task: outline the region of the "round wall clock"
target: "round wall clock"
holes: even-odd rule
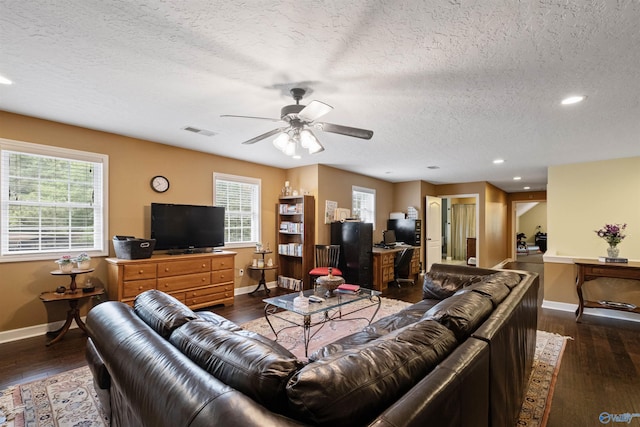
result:
[[[161,193],[166,192],[169,188],[170,184],[168,179],[166,177],[158,175],[159,176],[154,176],[151,180],[151,186],[153,190],[159,193]]]

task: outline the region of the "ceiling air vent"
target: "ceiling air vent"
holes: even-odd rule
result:
[[[212,136],[216,135],[216,133],[212,131],[204,129],[202,129],[190,126],[187,126],[181,129],[195,133],[205,136]]]

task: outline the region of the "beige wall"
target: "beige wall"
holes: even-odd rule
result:
[[[324,165],[318,165],[318,194],[316,202],[317,212],[316,211],[317,224],[316,243],[321,244],[330,244],[330,224],[324,224],[324,217],[326,200],[337,202],[339,208],[352,209],[352,186],[359,186],[376,190],[376,222],[373,233],[373,241],[381,241],[382,233],[386,226],[386,222],[393,205],[393,193],[394,187],[392,183],[338,169]]]
[[[607,223],[628,223],[627,233],[628,237],[620,244],[620,256],[639,261],[640,259],[640,179],[640,157],[629,158],[549,167],[547,217],[549,238],[547,255],[545,257],[545,300],[577,304],[577,297],[575,291],[575,268],[572,262],[573,258],[595,258],[606,254],[606,243],[593,232]],[[636,281],[635,286],[622,282],[599,279],[583,287],[587,298],[594,299],[599,298],[627,302],[640,305],[640,296]]]
[[[213,172],[219,172],[260,178],[262,182],[262,240],[275,245],[275,204],[285,180],[286,171],[280,169],[131,138],[8,113],[0,111],[0,137],[9,139],[95,152],[109,155],[109,235],[122,234],[140,236],[149,236],[149,207],[151,202],[206,204],[211,204],[213,195]],[[0,263],[0,332],[65,319],[66,308],[63,303],[48,304],[46,308],[38,298],[40,292],[52,290],[61,285],[69,285],[62,278],[52,277],[49,272],[55,269],[54,261],[33,261],[29,262]],[[256,281],[247,275],[238,277],[238,269],[249,264],[252,257],[253,248],[237,249],[235,287],[249,286]],[[170,190],[162,194],[153,192],[149,184],[151,177],[159,174],[165,175],[171,182]],[[93,259],[92,264],[96,269],[92,277],[93,282],[106,285],[106,264],[103,259]]]

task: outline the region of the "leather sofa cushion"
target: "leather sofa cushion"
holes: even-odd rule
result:
[[[484,276],[480,279],[484,283],[500,283],[512,289],[521,281],[521,276],[517,273],[513,271],[498,271],[498,272]]]
[[[309,357],[309,361],[314,361],[346,349],[355,347],[372,341],[391,332],[417,322],[421,319],[425,312],[439,302],[438,300],[422,300],[394,314],[382,318],[368,326],[364,327],[362,331],[341,338],[313,352]]]
[[[366,424],[399,398],[428,373],[451,352],[456,348],[457,342],[452,332],[442,325],[433,321],[419,321],[360,346],[353,347],[308,364],[294,375],[287,386],[287,392],[291,405],[291,409],[297,418],[314,425],[349,426]]]
[[[175,330],[170,339],[172,344],[197,364],[219,380],[250,397],[271,410],[278,412],[283,411],[287,403],[285,388],[290,377],[304,365],[295,356],[280,346],[270,346],[259,340],[251,338],[249,334],[243,334],[219,328],[214,324],[205,320],[194,320]]]
[[[511,289],[507,286],[501,283],[493,282],[485,282],[481,281],[473,284],[456,292],[456,295],[461,293],[470,292],[476,292],[490,299],[495,309],[509,294]]]
[[[240,326],[224,317],[212,312],[208,311],[201,311],[196,313],[197,317],[201,319],[206,320],[212,323],[218,327],[224,329],[236,332],[243,330]]]
[[[196,314],[185,305],[172,296],[157,290],[148,290],[138,295],[134,302],[134,308],[135,312],[141,319],[161,336],[166,339],[170,336],[175,329],[194,319],[198,318]]]
[[[433,299],[442,300],[451,296],[457,291],[462,288],[470,285],[481,280],[482,276],[470,274],[454,274],[447,272],[430,272],[425,275],[423,283],[423,299]]]
[[[451,330],[460,342],[464,341],[489,315],[493,309],[491,301],[487,298],[475,292],[468,292],[455,295],[441,301],[425,313],[422,319],[429,320],[434,320],[439,322]]]

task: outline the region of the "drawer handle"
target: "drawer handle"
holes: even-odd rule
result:
[[[168,288],[169,286],[166,282],[164,285],[165,288]]]
[[[143,290],[143,286],[139,286],[138,290]]]
[[[192,304],[196,304],[196,300],[194,300],[196,299],[192,300]]]
[[[169,267],[165,267],[165,272],[169,272],[170,271]]]
[[[144,270],[142,269],[140,270],[139,270],[138,274],[143,274],[144,272]]]
[[[203,277],[202,279],[201,277],[201,281],[204,282],[207,280]]]
[[[198,296],[196,292],[193,292],[192,295],[192,297],[194,297]]]
[[[224,279],[225,275],[224,277],[224,274],[220,274],[220,278],[223,279]]]
[[[205,268],[206,266],[207,265],[203,263],[202,266],[202,268]]]

